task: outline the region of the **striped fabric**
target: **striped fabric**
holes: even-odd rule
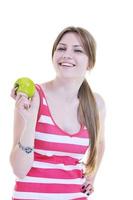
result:
[[[34,148],[35,148],[33,165],[27,175],[23,179],[17,178],[13,194],[13,200],[87,200],[87,195],[81,191],[81,187],[85,181],[84,174],[84,167],[82,162],[85,154],[89,148],[89,135],[85,126],[81,126],[79,132],[72,135],[62,130],[55,122],[51,115],[45,94],[40,85],[35,85],[38,91],[40,96],[40,106],[36,126]]]

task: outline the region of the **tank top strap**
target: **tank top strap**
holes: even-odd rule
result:
[[[40,98],[40,104],[38,112],[37,122],[39,122],[39,124],[42,120],[42,115],[44,117],[45,116],[49,116],[50,114],[49,115],[49,110],[46,100],[44,93],[41,86],[39,84],[35,84],[36,90],[38,91]]]
[[[40,85],[39,84],[35,84],[35,86],[39,94],[40,98],[40,105],[43,105],[44,103],[44,97],[43,92]]]
[[[38,122],[40,118],[40,117],[42,114],[43,107],[44,103],[44,97],[43,93],[41,89],[41,86],[39,84],[35,84],[35,86],[40,98],[40,104],[38,112],[37,121]]]

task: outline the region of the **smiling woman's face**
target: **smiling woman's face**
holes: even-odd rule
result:
[[[68,32],[67,34],[66,32],[59,42],[53,56],[53,63],[58,77],[59,76],[67,77],[71,78],[74,77],[76,78],[85,76],[86,71],[89,65],[89,60],[84,49],[81,41],[79,37],[76,33]]]

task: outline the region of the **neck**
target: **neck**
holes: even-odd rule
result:
[[[61,78],[56,77],[55,79],[51,81],[51,84],[54,91],[56,91],[57,95],[58,95],[68,102],[73,102],[71,101],[76,100],[78,99],[77,94],[78,96],[78,91],[84,79],[73,80],[59,79]]]

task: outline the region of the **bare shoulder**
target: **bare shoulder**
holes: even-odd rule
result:
[[[102,96],[99,94],[95,92],[94,95],[96,102],[99,113],[103,120],[104,118],[105,120],[106,111],[106,107],[105,102]]]

